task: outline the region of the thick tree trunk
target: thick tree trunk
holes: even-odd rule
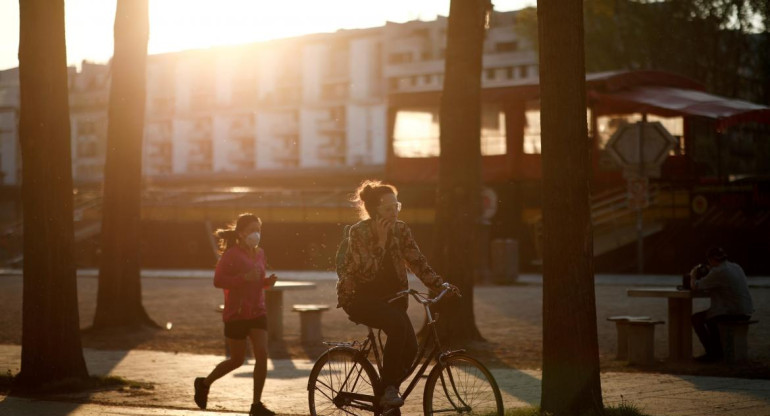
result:
[[[543,302],[543,372],[541,409],[556,416],[582,414],[585,410],[601,413],[603,408],[599,372],[599,363],[593,271],[592,234],[589,199],[591,167],[590,158],[590,143],[587,137],[583,18],[582,0],[541,0],[538,5],[540,57],[541,118],[542,132],[544,253],[543,264],[544,279]]]
[[[112,73],[109,102],[107,152],[106,158],[101,246],[102,251],[96,311],[93,324],[94,328],[121,326],[157,325],[149,318],[142,304],[140,272],[140,217],[141,195],[141,164],[146,92],[146,64],[149,24],[147,0],[118,0],[114,30],[114,54],[111,67]]]
[[[50,382],[68,379],[86,379],[88,375],[82,352],[79,329],[76,273],[74,259],[74,237],[69,114],[63,1],[32,0],[20,2],[19,70],[21,102],[19,127],[22,162],[22,181],[24,273],[21,371],[16,380],[20,388],[36,389]]]
[[[451,0],[448,23],[446,57],[443,93],[440,110],[440,153],[435,235],[436,241],[435,267],[443,277],[460,288],[464,297],[449,301],[442,309],[444,316],[440,321],[439,331],[444,339],[461,340],[480,339],[473,312],[474,258],[475,245],[482,242],[474,241],[478,231],[481,206],[481,166],[480,143],[481,113],[481,77],[483,45],[486,17],[492,6],[488,0]]]

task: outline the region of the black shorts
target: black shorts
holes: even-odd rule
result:
[[[225,322],[224,330],[224,334],[226,338],[241,340],[245,339],[251,329],[258,329],[267,330],[267,323],[266,316],[262,316],[254,319],[244,320],[238,320]]]

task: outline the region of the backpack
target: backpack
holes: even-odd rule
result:
[[[345,225],[343,232],[343,236],[342,240],[338,246],[336,253],[335,260],[335,267],[338,278],[341,278],[341,273],[345,264],[345,260],[349,244],[349,237],[351,225]]]

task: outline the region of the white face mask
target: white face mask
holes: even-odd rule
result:
[[[261,238],[261,236],[260,232],[254,232],[245,237],[245,243],[250,246],[254,247],[258,246]]]

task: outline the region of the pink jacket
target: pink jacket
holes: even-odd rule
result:
[[[265,255],[262,249],[258,248],[256,254],[252,254],[238,246],[225,250],[216,266],[214,280],[214,286],[223,289],[225,300],[223,315],[223,322],[253,319],[266,315],[266,308],[264,298],[265,274]],[[253,281],[245,281],[245,274],[254,269],[258,271],[259,277]]]

